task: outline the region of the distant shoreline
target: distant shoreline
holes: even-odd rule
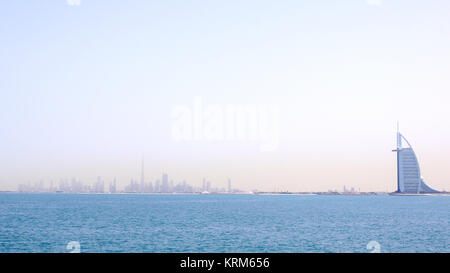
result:
[[[145,195],[316,195],[339,196],[450,196],[450,192],[433,193],[415,194],[409,194],[390,192],[356,192],[352,193],[336,192],[235,192],[231,193],[225,192],[166,192],[160,192],[154,193],[150,192],[146,193],[136,192],[119,192],[111,193],[93,192],[89,193],[85,192],[31,192],[9,191],[0,191],[0,193],[17,194],[69,194],[92,195],[122,195],[126,194]]]

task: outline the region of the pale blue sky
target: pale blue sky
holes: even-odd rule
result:
[[[91,183],[99,175],[109,180],[117,176],[122,186],[139,175],[139,159],[145,155],[148,178],[154,181],[164,170],[177,181],[186,178],[191,184],[199,184],[204,176],[218,186],[225,186],[227,177],[231,177],[235,186],[246,189],[323,190],[354,186],[363,190],[395,190],[395,155],[389,151],[395,144],[395,132],[397,119],[418,154],[427,183],[438,189],[449,189],[450,127],[448,123],[450,94],[450,1],[381,0],[380,5],[371,5],[365,0],[331,1],[123,1],[81,0],[81,6],[70,6],[64,0],[34,1],[16,1],[0,2],[0,189],[15,189],[17,184],[30,181],[77,177]],[[192,105],[195,96],[200,96],[207,104],[276,104],[281,108],[279,150],[261,153],[255,143],[189,141],[177,143],[171,139],[171,109],[178,104]]]

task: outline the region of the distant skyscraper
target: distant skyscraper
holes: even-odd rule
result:
[[[142,158],[141,169],[141,179],[140,188],[142,192],[145,191],[145,183],[144,168],[144,158]]]
[[[168,176],[166,173],[163,173],[162,177],[161,192],[167,192],[169,191]]]
[[[112,193],[116,193],[117,191],[116,183],[116,179],[115,177],[112,183],[111,182],[109,189],[110,187],[109,192]]]
[[[232,179],[228,178],[228,192],[231,192],[232,190],[231,184],[231,180]]]
[[[99,176],[96,183],[95,182],[94,191],[96,193],[103,193],[104,191],[104,182],[101,178],[100,176]]]
[[[397,149],[392,151],[397,153],[397,193],[410,193],[414,194],[423,193],[435,193],[439,192],[435,190],[426,185],[421,175],[419,163],[415,153],[407,139],[401,134],[398,129],[397,134]],[[402,139],[408,144],[407,148],[402,147]]]

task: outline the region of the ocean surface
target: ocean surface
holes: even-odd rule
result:
[[[79,244],[79,251],[84,252],[372,252],[367,247],[369,242],[382,252],[450,252],[450,196],[346,196],[288,195],[196,195],[162,194],[17,194],[0,193],[0,252],[69,252],[68,246]]]

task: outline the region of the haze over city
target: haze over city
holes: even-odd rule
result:
[[[81,1],[79,5],[69,5],[67,1],[5,1],[0,4],[0,93],[0,190],[17,190],[19,184],[74,178],[93,184],[100,175],[107,183],[116,178],[119,188],[126,188],[131,179],[140,180],[141,160],[145,157],[145,178],[155,182],[165,172],[177,183],[185,180],[190,185],[201,187],[205,176],[215,187],[227,189],[230,177],[234,187],[244,190],[325,191],[331,189],[342,189],[344,185],[365,191],[394,191],[396,187],[396,156],[391,151],[396,145],[396,123],[412,144],[421,162],[422,174],[429,185],[438,190],[450,190],[450,129],[448,125],[450,93],[450,40],[449,1],[390,0],[378,1],[174,1]],[[227,139],[226,117],[221,118],[224,137],[209,138],[202,130],[202,137],[195,138],[196,103],[200,100],[202,104],[200,119],[206,123],[210,117],[206,109],[226,110],[230,106],[266,106],[277,111],[258,112],[258,127],[267,116],[267,133]],[[180,120],[178,109],[188,109],[192,138],[174,138],[174,129]],[[247,134],[254,125],[250,120],[243,127]],[[271,149],[261,149],[263,143]]]

